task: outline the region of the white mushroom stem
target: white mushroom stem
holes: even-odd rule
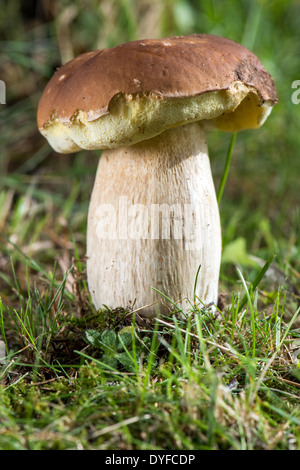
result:
[[[129,147],[102,151],[89,209],[87,243],[87,271],[89,288],[96,308],[102,308],[103,304],[113,308],[121,307],[146,308],[138,312],[146,315],[166,311],[167,300],[151,287],[160,291],[186,311],[194,298],[194,286],[197,270],[201,264],[195,295],[204,304],[217,303],[219,273],[221,253],[221,234],[219,212],[209,161],[205,135],[198,122],[168,130],[156,137]],[[164,304],[155,301],[162,299]]]

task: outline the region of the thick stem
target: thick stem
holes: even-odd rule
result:
[[[139,314],[153,314],[167,310],[161,302],[152,303],[161,298],[164,304],[170,305],[153,287],[159,290],[174,302],[185,299],[178,303],[179,307],[187,310],[194,298],[194,287],[197,270],[201,264],[195,293],[203,303],[217,303],[219,273],[221,253],[221,233],[218,207],[210,167],[205,136],[199,124],[190,124],[169,130],[154,138],[130,147],[104,151],[101,156],[89,209],[87,244],[87,271],[89,288],[96,308],[101,308],[103,304],[113,308],[120,306],[138,308],[146,306]]]

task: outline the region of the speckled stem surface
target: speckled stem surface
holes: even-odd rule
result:
[[[172,305],[152,287],[160,291],[186,312],[194,298],[194,286],[197,270],[201,264],[195,294],[204,304],[217,302],[219,273],[221,254],[221,232],[218,206],[210,166],[205,135],[200,125],[195,123],[168,130],[156,137],[130,147],[103,151],[100,160],[91,199],[88,218],[87,251],[87,272],[89,289],[96,308],[101,308],[103,304],[113,308],[121,307],[138,309],[141,316],[167,311]]]

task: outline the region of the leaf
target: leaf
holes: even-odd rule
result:
[[[257,267],[258,263],[252,257],[248,255],[246,247],[246,241],[243,237],[239,237],[233,241],[225,246],[222,255],[222,263],[230,263],[244,266],[253,267]]]
[[[108,353],[104,353],[101,359],[102,359],[102,362],[111,368],[116,369],[117,369],[118,364],[117,355],[115,354]]]
[[[117,338],[116,333],[112,330],[105,330],[101,335],[101,337],[102,343],[104,347],[115,351],[117,347]]]
[[[86,340],[87,340],[89,344],[95,348],[99,348],[102,349],[101,334],[99,333],[95,330],[86,330],[85,333]]]
[[[125,352],[124,353],[120,353],[116,356],[117,358],[117,359],[127,371],[134,372],[135,370],[134,362],[133,361],[131,357]]]
[[[132,337],[133,331],[132,327],[126,327],[119,331],[118,337],[119,343],[117,347],[117,350],[120,351],[124,350],[126,348],[128,349],[132,343]]]
[[[86,330],[85,335],[88,342],[91,345],[95,348],[101,349],[106,353],[110,352],[115,354],[116,350],[116,341],[117,343],[115,331],[110,330],[106,330],[101,333],[100,333],[95,330]]]

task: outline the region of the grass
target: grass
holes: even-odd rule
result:
[[[0,380],[0,449],[203,450],[241,449],[300,450],[299,292],[300,264],[299,237],[299,108],[291,102],[292,82],[299,78],[297,60],[300,42],[298,2],[265,1],[239,2],[181,0],[154,2],[144,0],[113,2],[82,1],[40,2],[33,13],[27,3],[14,0],[0,13],[1,75],[7,86],[7,105],[0,105],[0,248]],[[40,94],[56,66],[80,52],[146,36],[161,36],[204,32],[228,36],[251,48],[274,77],[279,92],[279,103],[261,130],[240,133],[234,137],[215,132],[208,136],[212,168],[218,194],[223,230],[223,252],[220,285],[219,317],[214,319],[209,308],[196,298],[190,299],[190,310],[182,315],[173,312],[152,322],[122,309],[95,311],[88,293],[85,269],[85,241],[87,208],[99,156],[97,152],[79,152],[75,155],[60,156],[54,153],[36,130],[36,108]],[[274,37],[282,40],[274,47]]]
[[[21,349],[8,355],[1,371],[2,382],[0,415],[1,419],[0,447],[7,449],[179,449],[296,449],[299,444],[299,369],[291,359],[299,333],[294,327],[297,310],[288,324],[284,319],[284,312],[279,293],[270,316],[258,314],[257,296],[247,287],[253,317],[246,316],[245,310],[239,310],[236,300],[223,318],[214,321],[210,312],[196,304],[186,319],[180,320],[174,315],[169,318],[158,318],[155,324],[145,324],[122,311],[112,320],[106,310],[89,317],[67,318],[59,307],[66,281],[66,277],[57,290],[56,300],[58,307],[54,314],[54,302],[43,301],[36,291],[21,311],[10,310],[10,323],[15,336],[22,340]],[[109,333],[113,333],[114,339],[106,339]],[[122,355],[122,362],[112,360]],[[117,347],[115,340],[122,338]],[[115,321],[114,328],[108,321]],[[1,313],[1,325],[5,321]],[[41,315],[36,318],[37,309]]]

